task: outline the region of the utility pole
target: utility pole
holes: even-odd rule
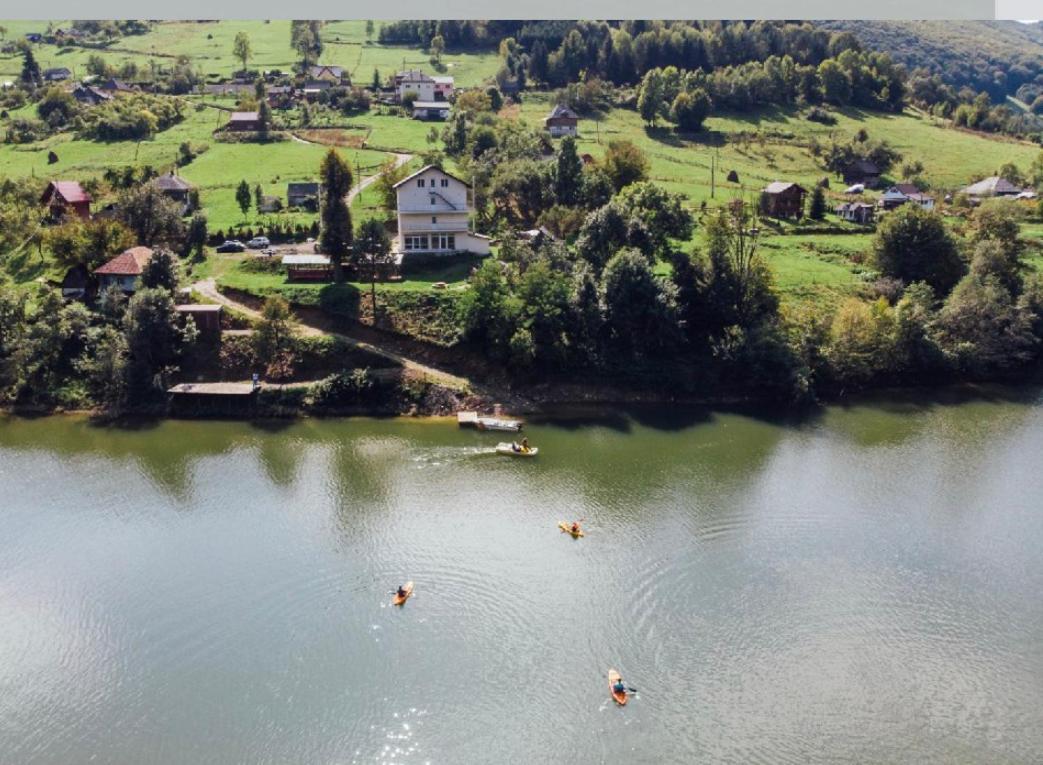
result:
[[[715,162],[716,158],[713,153],[711,156],[711,199],[715,198]]]
[[[361,203],[362,201],[362,194],[363,190],[362,185],[362,180],[360,159],[357,153],[356,158],[358,192],[358,196]]]

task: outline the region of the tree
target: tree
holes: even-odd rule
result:
[[[615,200],[588,215],[579,231],[576,242],[576,251],[599,275],[609,259],[619,250],[628,247],[639,251],[649,259],[654,257],[655,246],[651,234],[643,222],[630,214],[621,201]]]
[[[56,87],[48,89],[37,105],[37,113],[41,120],[56,128],[66,125],[79,111],[79,105],[70,93]]]
[[[202,260],[205,255],[205,248],[208,237],[208,225],[207,218],[201,213],[196,212],[192,217],[189,223],[185,240],[185,254],[193,254],[198,260]]]
[[[939,214],[924,210],[917,205],[904,205],[880,222],[873,244],[873,258],[877,269],[884,275],[900,279],[906,283],[921,281],[928,283],[940,294],[946,295],[966,271],[954,242]]]
[[[778,299],[772,288],[771,273],[760,254],[756,220],[740,199],[709,217],[705,225],[710,278],[706,298],[710,313],[717,318],[717,326],[711,329],[712,334],[732,325],[745,329],[776,317],[778,309]]]
[[[526,269],[518,284],[517,296],[520,301],[519,325],[526,333],[525,347],[531,349],[531,353],[514,360],[540,363],[546,365],[563,365],[566,359],[570,308],[570,284],[565,274],[552,268],[547,259],[540,259]],[[512,338],[512,345],[517,352],[519,344]]]
[[[153,182],[127,189],[120,194],[117,209],[117,215],[121,221],[135,233],[139,244],[150,246],[164,244],[176,249],[184,236],[184,226],[182,219],[180,206],[161,192]]]
[[[822,185],[815,184],[809,204],[808,217],[813,220],[821,220],[825,217],[826,209],[826,203],[824,191]]]
[[[262,186],[259,183],[255,185],[253,192],[253,197],[255,209],[260,213],[263,206],[264,195]]]
[[[610,343],[624,358],[642,355],[654,355],[675,347],[680,337],[675,295],[672,286],[658,280],[653,273],[648,258],[633,249],[622,249],[609,259],[602,276],[602,291],[606,325]]]
[[[352,185],[351,169],[336,149],[331,148],[325,156],[320,167],[320,176],[322,187],[322,194],[320,214],[321,223],[320,246],[323,253],[329,255],[333,266],[335,281],[340,282],[344,280],[343,261],[351,251],[353,235],[351,216],[346,199]]]
[[[488,258],[472,276],[470,286],[461,299],[461,320],[464,336],[487,350],[490,354],[502,356],[507,352],[508,343],[514,331],[518,305],[512,295],[500,264],[493,258]]]
[[[42,75],[40,67],[32,51],[31,47],[26,46],[23,51],[23,63],[20,76],[20,79],[23,84],[31,88],[39,86],[42,82]]]
[[[315,64],[321,55],[323,48],[320,34],[322,25],[321,21],[313,20],[309,21],[297,20],[291,22],[291,46],[300,56],[303,68]]]
[[[671,118],[676,123],[679,130],[695,132],[702,129],[703,123],[710,113],[712,108],[712,103],[709,97],[703,89],[699,88],[691,92],[680,92],[675,99],[671,107]]]
[[[272,113],[271,108],[266,98],[260,101],[258,109],[258,121],[262,138],[266,138],[271,128],[272,118]]]
[[[647,124],[654,126],[657,118],[664,108],[663,85],[661,74],[658,69],[653,69],[646,72],[641,84],[638,99],[638,110],[642,118]]]
[[[1032,318],[1026,311],[1020,310],[1009,292],[994,278],[971,273],[963,278],[949,296],[939,314],[936,326],[939,345],[964,373],[974,376],[989,376],[1016,368],[1031,361],[1039,341],[1032,333]]]
[[[441,57],[445,48],[445,41],[442,35],[436,35],[432,37],[429,46],[429,50],[431,54],[432,60],[435,64],[441,64]]]
[[[1014,185],[1019,186],[1023,184],[1025,179],[1019,168],[1012,162],[1007,162],[1002,165],[997,172],[997,175]]]
[[[237,187],[235,196],[237,204],[245,218],[250,208],[252,199],[250,189],[246,180],[244,178]]]
[[[241,61],[243,70],[247,71],[248,61],[252,55],[251,42],[248,34],[244,31],[239,31],[234,38],[233,47],[233,53],[234,57]]]
[[[66,267],[82,265],[92,270],[135,244],[136,240],[135,234],[125,225],[117,220],[100,218],[88,221],[77,219],[46,229],[44,236],[44,242],[57,262]]]
[[[128,392],[133,396],[146,396],[159,393],[166,389],[167,380],[176,369],[176,361],[195,341],[197,334],[194,324],[190,318],[183,329],[180,325],[171,294],[163,289],[141,289],[129,301],[122,322],[128,353]]]
[[[365,28],[366,39],[371,40],[373,36],[374,32],[374,23],[371,19],[366,21]]]
[[[125,398],[127,387],[128,348],[125,336],[118,328],[110,325],[89,328],[85,334],[84,350],[80,357],[74,362],[76,371],[83,377],[94,399],[112,408],[118,408]]]
[[[269,296],[264,302],[261,313],[261,318],[256,327],[253,336],[253,346],[255,355],[265,366],[265,376],[274,379],[283,379],[291,375],[296,354],[297,343],[292,323],[293,319],[288,302],[280,296]]]
[[[833,373],[839,382],[846,386],[861,386],[882,378],[892,369],[895,359],[894,315],[886,300],[882,297],[870,303],[856,298],[850,298],[841,305],[834,316],[825,353]]]
[[[557,153],[554,181],[554,192],[558,203],[565,205],[574,205],[579,202],[582,191],[582,181],[583,165],[576,149],[575,139],[571,136],[565,136],[562,140]]]
[[[622,189],[628,185],[646,179],[649,167],[649,162],[641,150],[631,142],[624,139],[610,141],[602,165],[617,191]]]
[[[354,248],[357,253],[365,256],[370,268],[372,310],[375,324],[377,314],[376,291],[375,287],[377,276],[378,265],[386,259],[391,249],[391,243],[384,226],[381,221],[374,219],[368,219],[360,225],[355,238]]]
[[[372,82],[371,87],[373,91],[379,91],[382,86],[382,82],[380,74],[379,69],[375,68],[373,74]]]
[[[391,216],[397,209],[397,193],[395,185],[409,174],[406,166],[397,164],[394,157],[389,157],[384,163],[379,174],[372,186],[381,202],[382,209]]]
[[[145,288],[154,288],[163,289],[172,293],[177,287],[178,282],[177,263],[172,253],[165,249],[157,249],[142,269],[141,282]]]
[[[685,206],[685,195],[678,193],[671,193],[648,181],[644,181],[627,186],[618,196],[622,207],[644,224],[651,238],[653,247],[658,254],[664,254],[669,248],[669,238],[687,240],[691,235],[694,223],[691,213]]]
[[[850,75],[834,59],[827,59],[818,66],[818,75],[822,88],[823,98],[828,102],[839,105],[846,105],[851,101],[852,93],[852,87]]]

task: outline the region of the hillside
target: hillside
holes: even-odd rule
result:
[[[868,48],[887,52],[909,68],[925,68],[955,87],[969,86],[976,90],[987,90],[995,101],[1017,93],[1019,89],[1035,86],[1034,91],[1043,91],[1043,26],[1012,21],[833,21],[821,23],[826,29],[851,31],[857,35]]]

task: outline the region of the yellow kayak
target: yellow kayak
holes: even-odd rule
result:
[[[519,445],[506,442],[501,442],[496,447],[495,451],[499,454],[517,457],[536,457],[539,448],[533,447],[524,448]]]
[[[580,529],[573,531],[570,523],[564,521],[560,521],[558,525],[561,531],[569,534],[575,538],[579,538],[584,536],[584,532]]]

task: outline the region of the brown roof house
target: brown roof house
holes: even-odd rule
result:
[[[87,220],[90,216],[90,206],[92,198],[77,181],[53,181],[48,184],[41,198],[41,203],[49,207],[52,219],[59,219],[70,213]]]
[[[567,135],[572,136],[576,136],[578,132],[578,117],[576,113],[568,107],[560,104],[555,106],[544,120],[545,129],[549,132],[552,137],[559,137]]]
[[[108,92],[92,86],[80,84],[75,87],[72,92],[73,98],[82,104],[94,106],[109,101],[112,97]]]
[[[261,124],[258,112],[254,111],[249,112],[233,112],[230,117],[226,126],[228,130],[235,131],[261,131]]]
[[[191,209],[190,198],[192,187],[187,181],[172,172],[156,177],[154,183],[163,195],[177,203],[180,207],[183,215],[187,214]]]
[[[93,272],[99,281],[99,287],[103,290],[115,285],[119,287],[126,293],[132,293],[137,290],[144,267],[152,257],[153,252],[150,248],[142,246],[136,246],[125,251],[110,260]]]
[[[799,218],[803,216],[804,199],[808,191],[796,183],[774,181],[761,191],[760,206],[762,214],[776,218]]]
[[[845,183],[849,185],[861,184],[868,188],[874,188],[878,185],[881,174],[880,168],[872,161],[859,159],[852,162],[842,169],[842,176]]]

